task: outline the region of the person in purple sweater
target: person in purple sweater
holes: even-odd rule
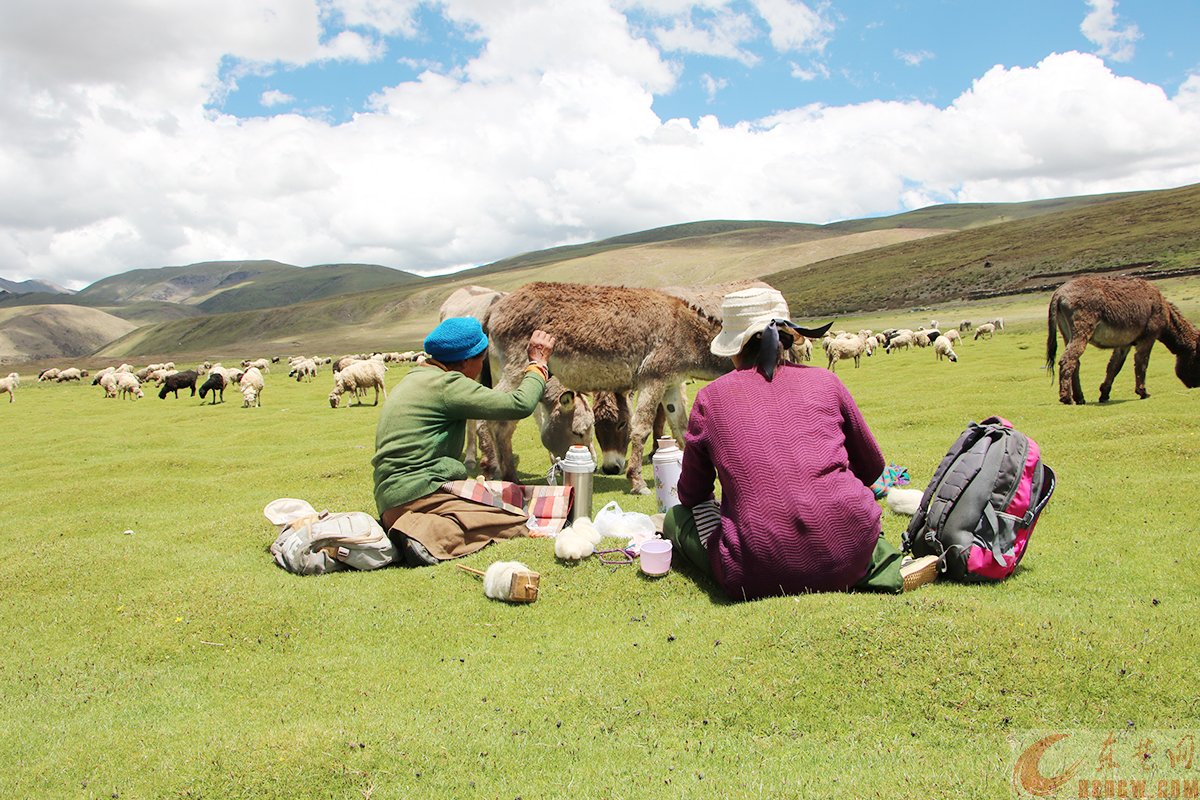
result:
[[[663,534],[685,558],[736,599],[856,589],[899,593],[904,586],[900,552],[881,536],[881,509],[869,487],[886,467],[881,451],[848,390],[833,373],[821,368],[785,363],[782,358],[797,334],[820,336],[829,326],[811,332],[788,321],[789,311],[781,294],[773,289],[755,288],[729,294],[723,301],[723,329],[710,346],[713,354],[732,357],[735,369],[697,392],[689,419],[678,494],[680,501],[665,517]],[[715,480],[720,482],[722,496],[719,506],[714,498]],[[936,571],[922,561],[922,574],[931,579]]]

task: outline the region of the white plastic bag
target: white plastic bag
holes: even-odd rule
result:
[[[594,516],[593,525],[602,536],[627,539],[629,548],[638,549],[641,543],[656,536],[655,526],[650,516],[640,512],[623,512],[616,501],[611,501]]]

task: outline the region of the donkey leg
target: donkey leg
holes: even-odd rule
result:
[[[1128,354],[1129,347],[1119,347],[1115,348],[1107,366],[1105,379],[1100,386],[1099,402],[1106,403],[1109,399],[1111,388],[1116,376],[1122,368]]]
[[[478,453],[479,449],[477,432],[478,424],[475,420],[466,420],[466,438],[464,458],[464,464],[469,472],[475,470],[480,464]]]
[[[636,407],[632,418],[630,449],[626,472],[630,485],[630,494],[650,494],[642,474],[645,441],[651,433],[657,409],[668,386],[663,381],[654,381],[644,385],[639,389]]]
[[[508,420],[488,421],[488,426],[495,453],[494,461],[491,466],[491,474],[493,478],[513,482],[517,482],[516,463],[512,448],[512,437],[517,425],[516,421]]]
[[[681,450],[684,446],[684,435],[687,425],[687,402],[685,384],[677,383],[668,387],[664,394],[660,408],[665,409],[665,420],[669,425],[673,436]],[[655,436],[661,436],[665,429],[658,429],[656,420]]]
[[[1080,359],[1094,330],[1095,320],[1086,318],[1078,314],[1073,321],[1071,336],[1059,361],[1060,401],[1065,404],[1085,404],[1078,373]]]
[[[1139,341],[1135,346],[1134,366],[1135,378],[1135,392],[1140,398],[1145,399],[1150,397],[1145,385],[1146,372],[1150,355],[1156,340],[1148,337]]]

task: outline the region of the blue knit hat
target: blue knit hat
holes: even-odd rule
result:
[[[424,350],[433,358],[443,363],[454,363],[474,357],[482,352],[487,348],[489,341],[478,320],[473,317],[454,317],[443,320],[424,340]]]

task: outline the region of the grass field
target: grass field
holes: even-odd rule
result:
[[[920,487],[968,420],[1002,414],[1039,442],[1060,483],[1015,577],[995,587],[936,584],[902,596],[831,594],[731,604],[681,570],[650,580],[629,567],[557,563],[547,540],[505,542],[466,559],[472,567],[517,558],[543,575],[539,602],[521,607],[486,600],[476,579],[449,566],[298,578],[276,568],[265,549],[275,536],[260,510],[278,496],[306,498],[319,508],[371,510],[370,468],[376,408],[329,409],[329,372],[310,385],[269,374],[261,409],[242,409],[236,392],[221,406],[200,405],[197,398],[104,401],[97,386],[36,384],[25,374],[14,404],[0,403],[7,457],[1,542],[10,559],[0,576],[0,795],[16,797],[402,798],[891,797],[1007,797],[1017,751],[1033,731],[1196,730],[1200,725],[1194,654],[1200,650],[1194,485],[1200,461],[1196,390],[1183,389],[1162,346],[1151,357],[1148,401],[1134,400],[1130,365],[1106,406],[1062,407],[1044,369],[1044,297],[1027,296],[1001,306],[938,309],[981,320],[989,310],[1006,314],[1009,330],[990,341],[962,343],[959,364],[936,363],[930,350],[881,356],[838,367],[890,461],[907,466]],[[624,495],[624,480],[597,475],[595,509],[615,498],[625,510],[652,511],[653,498]],[[529,481],[548,466],[527,421],[516,442]],[[1090,350],[1083,359],[1084,391],[1093,402],[1106,359]],[[1195,320],[1198,283],[1183,281],[1169,291]],[[897,542],[907,520],[884,512],[885,536]]]

